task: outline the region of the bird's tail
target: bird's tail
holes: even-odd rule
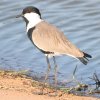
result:
[[[87,65],[88,61],[89,61],[88,58],[92,58],[92,56],[88,54],[83,52],[84,56],[82,57],[78,57],[78,58],[83,64]]]

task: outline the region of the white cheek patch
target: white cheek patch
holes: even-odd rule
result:
[[[39,23],[44,20],[40,19],[40,16],[36,13],[30,12],[32,13],[28,13],[24,14],[24,16],[29,22],[27,26],[27,33],[29,29],[35,26],[37,26],[35,25]]]
[[[24,14],[24,16],[28,21],[32,21],[34,19],[32,18],[37,19],[40,17],[38,14],[34,13],[30,12],[32,13],[28,13]]]

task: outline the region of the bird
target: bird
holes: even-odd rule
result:
[[[30,39],[33,45],[37,48],[45,55],[47,63],[48,66],[47,71],[45,75],[44,83],[44,85],[47,79],[48,79],[48,75],[50,71],[51,66],[50,63],[49,58],[52,57],[54,62],[55,76],[54,74],[55,80],[55,88],[57,85],[57,65],[55,57],[61,55],[71,56],[72,57],[77,59],[83,63],[84,65],[88,65],[87,64],[89,60],[88,58],[92,58],[92,56],[90,54],[86,53],[83,51],[82,51],[78,48],[71,42],[68,39],[60,29],[59,29],[55,26],[49,23],[42,19],[42,17],[40,11],[37,7],[31,6],[27,6],[29,7],[25,7],[20,15],[17,15],[16,18],[22,17],[23,19],[26,23],[26,29],[28,38]],[[43,85],[42,92],[43,93],[44,86]]]

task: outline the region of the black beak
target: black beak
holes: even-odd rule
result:
[[[16,18],[23,17],[23,15],[21,14],[19,15],[17,15]]]

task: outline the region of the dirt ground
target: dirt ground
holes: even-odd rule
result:
[[[58,96],[54,97],[47,94],[45,95],[38,95],[33,93],[35,92],[39,92],[40,88],[39,87],[39,83],[29,78],[13,75],[11,73],[9,74],[4,73],[0,74],[0,100],[99,100],[99,99],[91,97],[77,96],[70,94],[63,94],[63,93],[58,91]],[[45,89],[44,92],[48,91],[50,92],[53,90],[47,89]]]

